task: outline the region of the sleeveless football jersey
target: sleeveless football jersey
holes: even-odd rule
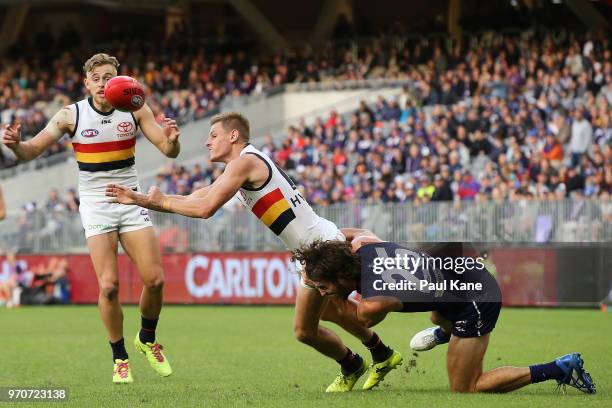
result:
[[[244,186],[240,189],[237,198],[254,213],[257,218],[278,236],[290,250],[296,249],[302,245],[320,237],[323,219],[316,214],[301,194],[294,183],[268,156],[249,144],[241,151],[240,155],[251,154],[256,156],[267,165],[269,172],[268,178],[261,187],[255,188]]]
[[[137,124],[136,120],[133,114],[129,112],[122,112],[114,109],[108,112],[101,112],[94,107],[92,98],[90,97],[69,106],[73,111],[75,119],[75,127],[74,132],[71,136],[73,149],[79,168],[79,190],[82,195],[104,195],[107,183],[115,183],[125,185],[133,188],[138,186],[136,170],[134,164]]]

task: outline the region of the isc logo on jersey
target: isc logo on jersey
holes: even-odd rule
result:
[[[119,133],[116,135],[119,137],[129,137],[133,135],[133,129],[134,127],[132,123],[130,122],[125,121],[118,124],[116,128]]]

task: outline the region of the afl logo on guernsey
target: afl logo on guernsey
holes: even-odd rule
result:
[[[88,138],[97,136],[99,134],[98,130],[94,129],[86,129],[81,132],[81,136],[86,137]]]

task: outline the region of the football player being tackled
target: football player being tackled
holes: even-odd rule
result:
[[[333,295],[346,298],[355,290],[362,293],[363,299],[353,306],[357,319],[369,327],[379,324],[389,312],[411,312],[428,311],[435,312],[435,318],[450,334],[447,356],[447,368],[451,391],[457,392],[489,392],[500,393],[512,391],[530,384],[555,379],[560,387],[568,385],[588,394],[594,394],[596,389],[590,375],[583,367],[584,363],[579,353],[571,353],[547,363],[523,367],[504,366],[488,371],[483,371],[483,359],[488,346],[490,333],[495,327],[501,308],[501,292],[495,279],[483,265],[466,270],[460,274],[452,270],[417,267],[409,272],[390,266],[389,275],[375,269],[382,259],[408,257],[425,259],[429,257],[397,244],[383,241],[367,230],[342,230],[348,241],[318,241],[308,244],[293,252],[295,260],[303,264],[306,276],[324,296]],[[398,275],[404,275],[404,280],[395,280]]]

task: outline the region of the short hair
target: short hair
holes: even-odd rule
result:
[[[211,119],[210,124],[212,126],[216,123],[221,123],[224,130],[229,132],[235,129],[239,131],[240,137],[243,141],[248,142],[250,138],[250,127],[249,120],[245,116],[238,112],[225,112],[214,115]]]
[[[292,260],[300,262],[304,267],[304,272],[307,278],[315,282],[325,281],[334,283],[338,283],[339,278],[350,280],[359,280],[361,273],[361,259],[352,249],[351,243],[347,241],[323,241],[317,240],[292,251]]]
[[[105,53],[98,53],[89,58],[84,64],[83,69],[84,73],[86,74],[94,70],[96,67],[104,65],[112,65],[116,70],[120,65],[118,61],[115,57]]]

